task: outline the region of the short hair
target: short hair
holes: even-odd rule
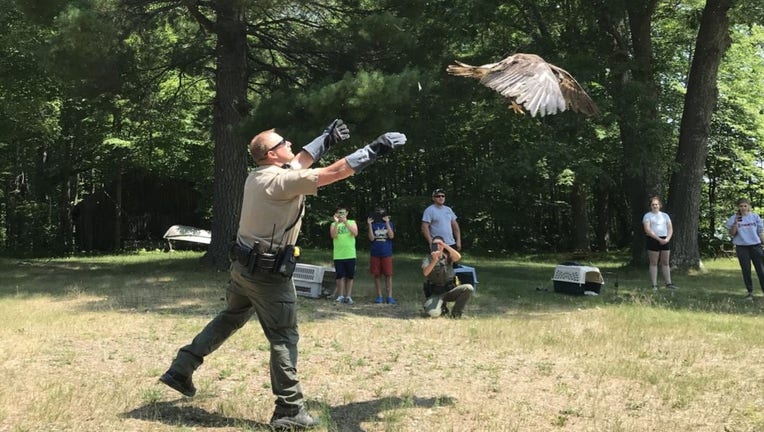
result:
[[[272,143],[268,142],[268,137],[276,131],[273,128],[259,133],[254,137],[253,137],[249,144],[249,151],[252,158],[254,162],[260,161],[266,158],[267,153],[270,147],[272,147]]]
[[[750,207],[750,201],[748,199],[744,198],[741,198],[737,200],[736,205],[738,205],[738,206],[744,203],[749,205]]]

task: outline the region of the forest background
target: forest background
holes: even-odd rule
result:
[[[309,197],[300,243],[308,246],[329,247],[328,221],[338,203],[348,206],[359,221],[377,204],[387,207],[397,227],[397,250],[423,249],[418,222],[434,188],[447,189],[447,203],[458,213],[465,247],[474,254],[630,248],[633,261],[642,258],[641,218],[651,195],[661,195],[675,226],[673,264],[683,268],[699,267],[702,256],[728,241],[723,225],[738,197],[748,197],[756,208],[764,203],[764,3],[729,0],[597,0],[589,1],[393,0],[283,1],[211,0],[0,0],[0,251],[7,255],[34,256],[117,250],[159,238],[171,224],[189,224],[213,231],[207,262],[224,269],[227,243],[237,231],[245,173],[251,166],[245,146],[254,133],[274,126],[299,149],[337,116],[350,124],[352,138],[325,158],[335,160],[387,130],[407,133],[408,145],[358,175]],[[493,63],[514,52],[535,53],[572,73],[600,107],[603,116],[591,120],[569,112],[546,118],[515,115],[499,95],[473,81],[446,75],[445,67],[456,59],[473,64]]]

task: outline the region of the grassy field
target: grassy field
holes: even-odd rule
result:
[[[758,290],[755,302],[747,302],[736,260],[707,261],[705,273],[674,276],[678,291],[648,290],[647,269],[623,269],[619,257],[592,257],[587,264],[600,267],[607,281],[599,297],[575,297],[553,293],[550,278],[561,257],[537,256],[508,259],[464,259],[478,270],[478,291],[462,320],[420,318],[421,288],[420,256],[396,256],[395,293],[399,306],[376,305],[363,254],[354,293],[355,305],[338,305],[329,300],[300,298],[300,374],[310,410],[323,422],[318,431],[715,431],[764,431],[764,298]],[[205,270],[199,263],[199,252],[149,253],[130,255],[44,260],[0,260],[0,431],[265,431],[274,406],[269,382],[267,344],[255,320],[210,356],[196,374],[197,397],[185,398],[156,382],[182,344],[187,343],[222,306],[227,273]],[[303,263],[329,263],[327,254],[305,251]]]

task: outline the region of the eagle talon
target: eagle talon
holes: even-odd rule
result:
[[[525,113],[521,106],[516,103],[515,101],[511,101],[511,103],[510,108],[517,114],[524,115]]]

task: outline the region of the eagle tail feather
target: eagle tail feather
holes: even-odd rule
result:
[[[470,65],[457,61],[455,61],[456,65],[449,65],[447,68],[447,72],[452,75],[458,76],[469,77],[479,79],[485,75],[486,71],[478,67]]]

